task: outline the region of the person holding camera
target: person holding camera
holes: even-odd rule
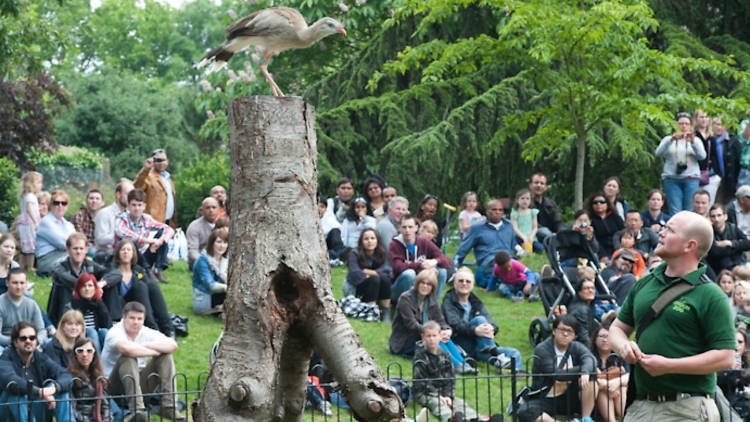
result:
[[[143,190],[147,195],[144,213],[148,214],[160,223],[164,223],[170,226],[174,229],[177,227],[176,214],[176,191],[170,173],[166,170],[168,166],[169,162],[165,149],[157,149],[153,151],[151,156],[144,161],[144,165],[137,175],[133,183],[135,188]]]
[[[665,159],[662,175],[669,211],[673,215],[683,210],[692,211],[692,196],[699,188],[700,169],[698,161],[706,158],[706,152],[702,142],[694,135],[691,114],[681,112],[676,115],[678,130],[675,134],[664,137],[655,151],[655,155]]]

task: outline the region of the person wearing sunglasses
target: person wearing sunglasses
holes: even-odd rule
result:
[[[157,149],[153,151],[151,156],[144,161],[144,165],[137,175],[133,183],[136,189],[142,189],[146,194],[146,206],[144,213],[148,214],[158,221],[169,225],[173,228],[177,228],[176,213],[176,190],[170,174],[167,170],[169,162],[165,149]]]
[[[20,321],[13,326],[10,333],[11,346],[6,348],[0,358],[0,383],[4,390],[0,397],[0,421],[25,421],[28,413],[28,401],[33,399],[32,410],[35,422],[51,422],[54,413],[58,422],[68,422],[72,420],[69,397],[72,381],[71,375],[62,367],[38,350],[36,326],[28,321]],[[29,390],[31,397],[26,397]]]
[[[110,399],[107,389],[108,383],[102,368],[100,356],[96,349],[92,340],[88,338],[78,338],[74,345],[72,358],[67,367],[68,372],[75,378],[72,387],[72,395],[74,399],[73,412],[76,421],[81,422],[85,421],[112,422],[114,406],[110,405]],[[147,414],[140,413],[132,417],[130,421],[147,422]]]
[[[614,242],[613,238],[614,234],[625,227],[623,219],[615,211],[603,192],[596,192],[589,197],[586,208],[591,218],[591,224],[594,230],[594,235],[599,245],[599,251],[598,255],[602,261],[607,262],[614,251]]]
[[[51,193],[51,211],[41,219],[37,232],[37,243],[35,251],[37,263],[37,275],[40,277],[48,277],[57,263],[63,260],[67,257],[66,246],[66,242],[69,236],[76,231],[72,223],[68,221],[64,217],[68,207],[69,199],[65,191],[61,190],[56,190]]]

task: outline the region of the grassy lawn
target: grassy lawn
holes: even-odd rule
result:
[[[186,374],[189,390],[198,390],[199,373],[209,370],[208,361],[209,351],[223,327],[223,320],[213,317],[203,317],[193,314],[191,296],[191,275],[185,261],[178,261],[165,273],[170,283],[161,285],[170,312],[189,317],[189,336],[178,338],[179,348],[175,353],[175,360],[178,372]],[[500,298],[497,293],[486,293],[476,288],[475,293],[483,300],[500,329],[496,339],[500,345],[514,347],[520,350],[524,359],[528,358],[532,351],[527,335],[530,322],[534,317],[544,315],[542,303],[516,303]],[[380,323],[368,323],[357,320],[349,320],[368,351],[375,359],[383,371],[390,370],[390,376],[401,376],[410,379],[412,375],[411,361],[391,355],[388,348],[388,341],[391,331],[391,325]],[[466,387],[465,397],[468,403],[483,412],[488,412],[486,396],[491,392],[493,396],[492,413],[500,411],[497,396],[500,387],[505,405],[510,396],[509,382],[504,381],[502,387],[496,378],[489,389],[486,382],[480,382],[479,398],[472,393],[477,390],[473,380],[457,383],[458,395]],[[29,280],[35,283],[34,296],[38,303],[45,309],[51,285],[51,278],[41,279],[32,275]],[[335,297],[342,298],[342,285],[346,275],[345,267],[332,268],[332,286]],[[547,259],[542,254],[523,258],[523,263],[538,272]],[[495,370],[480,363],[480,374],[496,376]],[[183,381],[178,379],[179,390],[184,390]],[[447,252],[452,257],[456,244]],[[201,383],[205,383],[207,373],[201,377]],[[322,420],[321,414],[315,414],[314,418]],[[314,416],[307,412],[306,421]],[[475,260],[470,254],[466,262]],[[393,361],[398,364],[387,368]],[[408,413],[412,415],[411,406]]]

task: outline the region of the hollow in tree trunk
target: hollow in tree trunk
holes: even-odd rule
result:
[[[389,421],[403,418],[403,405],[385,380],[382,372],[366,351],[340,309],[331,292],[330,268],[317,214],[316,185],[316,138],[313,108],[298,97],[264,97],[235,98],[228,107],[232,163],[231,178],[232,207],[228,291],[225,303],[226,327],[216,360],[208,377],[203,395],[193,411],[197,421],[300,421],[303,413],[308,365],[313,348],[317,349],[336,379],[357,420]]]

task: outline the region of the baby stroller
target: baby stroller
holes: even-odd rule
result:
[[[568,306],[569,302],[576,296],[576,291],[573,285],[577,278],[577,266],[563,267],[562,262],[573,258],[577,265],[578,258],[585,258],[587,261],[586,265],[592,268],[596,274],[595,285],[598,293],[596,299],[606,299],[615,304],[616,299],[611,293],[599,272],[597,256],[591,249],[583,234],[574,230],[566,229],[546,238],[544,242],[545,251],[554,274],[553,276],[544,278],[538,283],[539,292],[547,317],[536,317],[531,323],[529,329],[529,340],[532,346],[536,346],[551,334],[551,328],[556,309],[562,305]]]

